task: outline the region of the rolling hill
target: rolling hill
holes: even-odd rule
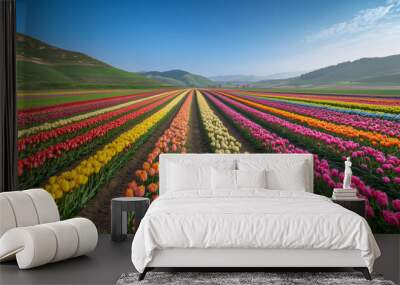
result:
[[[390,56],[377,58],[362,58],[358,60],[340,63],[303,74],[299,76],[283,80],[267,80],[256,82],[253,86],[262,87],[299,86],[301,87],[324,86],[366,85],[375,86],[381,86],[400,85],[400,55],[394,55]]]
[[[306,73],[306,71],[297,71],[293,72],[288,72],[276,73],[268,75],[263,76],[255,75],[225,75],[209,77],[212,80],[221,83],[238,83],[242,84],[267,80],[284,79],[298,76],[304,73]]]
[[[119,69],[79,52],[70,51],[55,47],[29,36],[18,33],[16,37],[17,79],[17,86],[19,90],[63,89],[78,88],[148,88],[168,86],[168,84],[155,80],[147,78],[137,73],[129,72]]]
[[[211,87],[216,85],[216,83],[209,79],[205,77],[187,72],[182,70],[170,70],[162,72],[157,71],[143,72],[139,74],[146,76],[147,78],[157,80],[174,86],[189,87]]]

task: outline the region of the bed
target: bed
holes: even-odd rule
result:
[[[313,193],[313,156],[308,154],[164,154],[160,157],[160,197],[150,206],[137,231],[132,244],[132,261],[136,269],[141,273],[139,279],[143,279],[147,271],[155,268],[212,267],[254,268],[287,267],[351,267],[362,271],[366,278],[370,280],[374,261],[381,254],[366,219],[334,203],[330,199]],[[200,173],[208,167],[212,167],[214,180],[218,172],[220,188],[212,187],[205,183],[208,173]],[[265,172],[271,185],[262,187],[258,184],[258,176]],[[230,181],[231,173],[237,174],[234,188]],[[189,171],[200,169],[196,176],[190,177]],[[192,180],[194,187],[187,187]],[[245,187],[238,187],[242,183]]]

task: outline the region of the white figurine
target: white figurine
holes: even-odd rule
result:
[[[351,169],[352,163],[350,160],[350,156],[349,158],[348,156],[345,162],[344,180],[343,181],[343,189],[351,189],[352,171]]]

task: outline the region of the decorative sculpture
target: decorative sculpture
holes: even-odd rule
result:
[[[349,158],[348,156],[345,162],[344,180],[343,181],[343,189],[351,189],[352,171],[351,169],[352,163],[350,160],[350,156]]]

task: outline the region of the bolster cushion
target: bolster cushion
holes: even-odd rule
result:
[[[96,227],[90,220],[83,218],[74,218],[68,220],[32,226],[15,228],[8,231],[0,238],[0,261],[8,260],[16,257],[17,262],[20,269],[27,269],[54,262],[86,254],[95,249],[98,239],[98,235]]]

